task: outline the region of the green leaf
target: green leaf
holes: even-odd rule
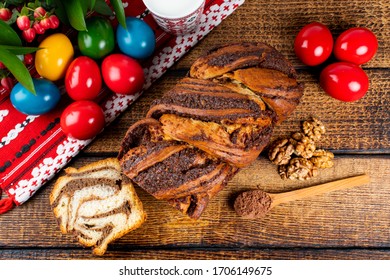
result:
[[[22,42],[20,38],[16,32],[7,24],[4,21],[0,20],[0,30],[1,28],[0,37],[0,44],[18,46],[22,46]]]
[[[96,0],[90,0],[89,3],[89,8],[90,10],[94,10],[95,4],[96,4]]]
[[[118,21],[122,26],[122,27],[126,29],[126,18],[124,9],[123,5],[122,0],[111,0],[110,2],[112,5],[116,15],[116,17]]]
[[[29,10],[27,6],[23,6],[23,7],[20,12],[21,15],[25,15],[28,16],[29,12]]]
[[[88,11],[90,5],[90,1],[88,0],[82,0],[84,1],[79,1],[81,5],[83,12],[84,15],[86,15]]]
[[[24,47],[16,46],[4,45],[0,45],[0,49],[5,49],[16,55],[22,55],[35,52],[41,48],[33,47]]]
[[[55,2],[55,13],[60,20],[60,21],[66,25],[70,25],[66,12],[65,8],[61,0],[54,0]]]
[[[8,0],[6,1],[8,5],[13,5],[17,6],[22,4],[26,1],[22,0]]]
[[[35,3],[29,2],[27,5],[28,8],[35,9],[36,8]]]
[[[0,48],[0,60],[8,69],[19,82],[29,91],[34,94],[36,94],[32,78],[28,70],[20,59],[14,54],[8,50],[4,48]]]
[[[73,28],[79,31],[83,31],[87,30],[86,25],[85,18],[85,14],[84,12],[82,3],[79,2],[81,1],[75,0],[69,0],[62,2],[64,6],[64,7],[70,23]]]
[[[96,0],[96,1],[94,8],[94,12],[95,11],[100,14],[106,16],[112,16],[113,14],[112,10],[111,9],[108,5],[104,0]]]
[[[54,4],[55,0],[45,0],[46,5],[48,6],[52,6]]]

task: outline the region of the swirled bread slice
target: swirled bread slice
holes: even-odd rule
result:
[[[142,203],[138,197],[132,184],[130,183],[123,183],[120,164],[116,158],[110,158],[89,164],[78,169],[72,168],[65,169],[66,175],[59,178],[55,184],[50,196],[50,203],[53,208],[54,215],[58,219],[60,227],[62,233],[74,233],[81,244],[88,247],[93,247],[93,253],[97,255],[103,255],[107,249],[108,244],[140,226],[146,220],[146,214],[143,209]]]

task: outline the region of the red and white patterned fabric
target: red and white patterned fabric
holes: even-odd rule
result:
[[[0,196],[1,199],[1,189],[9,196],[0,200],[0,214],[12,208],[13,205],[21,205],[34,195],[36,191],[52,178],[59,171],[91,141],[79,141],[66,137],[61,130],[59,123],[59,119],[62,111],[71,101],[67,96],[62,86],[63,95],[59,106],[53,111],[44,115],[38,116],[25,115],[15,110],[12,105],[8,96],[0,92]],[[144,69],[146,80],[143,91],[134,96],[117,95],[103,88],[103,97],[99,102],[105,113],[107,126],[117,117],[148,88],[188,51],[214,28],[236,9],[246,0],[207,0],[200,24],[194,32],[181,36],[175,36],[165,33],[156,23],[146,9],[142,0],[124,0],[123,3],[127,16],[136,16],[141,18],[151,26],[155,32],[156,38],[156,50],[154,56],[142,63]]]

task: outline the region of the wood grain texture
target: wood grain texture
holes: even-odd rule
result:
[[[142,227],[118,240],[112,245],[127,248],[158,247],[164,246],[173,247],[226,247],[230,248],[253,247],[275,247],[279,248],[300,247],[320,248],[325,247],[390,247],[388,236],[390,225],[390,207],[388,203],[390,196],[389,156],[378,156],[371,158],[364,156],[338,156],[335,162],[335,168],[322,170],[319,176],[309,181],[302,182],[284,181],[278,177],[275,166],[263,157],[236,175],[227,187],[213,200],[200,220],[194,221],[176,211],[164,202],[156,200],[141,189],[136,188],[148,215],[148,219]],[[52,185],[51,183],[30,201],[23,206],[1,216],[0,223],[0,245],[1,249],[26,247],[53,248],[73,248],[78,246],[72,236],[65,236],[61,234],[49,206],[48,198]],[[246,220],[237,216],[232,207],[233,200],[239,192],[250,189],[259,188],[269,192],[279,192],[299,188],[329,181],[332,178],[343,178],[367,172],[372,178],[372,183],[354,189],[335,192],[303,200],[280,205],[272,210],[263,220]],[[97,159],[80,157],[71,164],[77,167]]]
[[[155,199],[140,188],[135,187],[149,216],[143,226],[111,244],[102,259],[386,259],[390,259],[390,149],[389,137],[390,117],[389,111],[390,91],[390,2],[386,0],[319,0],[297,1],[278,0],[272,1],[247,0],[241,7],[225,20],[176,64],[118,118],[82,152],[70,162],[68,166],[78,167],[109,156],[116,156],[123,138],[129,126],[144,117],[152,101],[160,97],[186,75],[191,64],[204,52],[217,45],[240,41],[265,42],[273,46],[289,59],[298,71],[298,79],[305,84],[305,93],[300,105],[289,118],[275,129],[272,140],[286,136],[299,129],[300,122],[314,115],[324,122],[327,132],[318,146],[333,151],[336,155],[334,168],[320,170],[319,176],[304,182],[280,180],[275,167],[262,155],[252,164],[238,173],[224,190],[213,200],[200,220],[194,221],[182,215],[164,202]],[[296,57],[293,50],[293,41],[300,28],[313,21],[318,21],[328,25],[335,38],[343,31],[351,27],[362,26],[370,28],[378,36],[379,48],[373,60],[363,66],[370,79],[370,89],[366,96],[357,102],[345,103],[332,99],[323,92],[318,83],[319,68],[307,68]],[[90,248],[83,248],[69,235],[62,235],[49,205],[49,195],[55,180],[63,171],[30,199],[26,204],[0,216],[0,259],[93,259]],[[357,188],[329,193],[277,206],[262,220],[246,220],[237,216],[232,207],[235,197],[242,191],[259,188],[268,192],[283,192],[355,175],[366,173],[372,178],[370,183]]]
[[[257,248],[245,248],[229,249],[219,248],[197,249],[185,249],[179,248],[175,250],[154,249],[152,250],[141,250],[124,247],[119,248],[113,248],[101,257],[92,256],[90,250],[73,248],[67,249],[34,249],[12,250],[4,250],[0,251],[0,260],[65,260],[84,259],[107,260],[115,259],[118,260],[214,260],[284,260],[292,259],[297,260],[390,260],[390,251],[385,249],[357,249],[351,248],[343,250],[335,249],[315,249],[295,248],[289,249]]]
[[[355,0],[351,1],[345,0],[323,0],[293,1],[282,0],[270,1],[246,0],[242,6],[218,26],[214,29],[212,33],[203,40],[175,66],[179,68],[188,68],[197,57],[207,50],[216,45],[226,44],[239,41],[259,41],[268,43],[284,54],[298,68],[305,67],[297,58],[294,53],[293,44],[295,37],[303,26],[315,20],[328,26],[335,38],[345,30],[352,27],[361,26],[371,29],[378,36],[379,47],[376,57],[363,67],[368,68],[388,68],[390,64],[390,24],[389,20],[390,10],[390,2],[386,0]]]

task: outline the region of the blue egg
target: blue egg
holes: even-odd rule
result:
[[[126,29],[119,25],[118,25],[116,33],[117,41],[120,50],[125,54],[136,59],[144,59],[152,55],[154,51],[156,42],[155,41],[155,35],[152,29],[148,24],[141,20],[137,18],[133,17],[126,17]]]
[[[14,86],[10,94],[10,98],[11,102],[16,109],[22,113],[29,115],[39,115],[44,114],[50,111],[55,108],[59,101],[61,97],[60,91],[56,85],[50,81],[43,79],[33,79],[34,86],[36,91],[36,95],[26,89],[22,84],[18,83]]]

